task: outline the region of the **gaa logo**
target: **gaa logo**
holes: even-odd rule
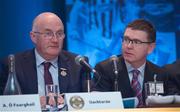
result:
[[[78,109],[78,110],[83,108],[84,106],[84,100],[79,96],[74,96],[70,98],[70,104],[74,109]]]

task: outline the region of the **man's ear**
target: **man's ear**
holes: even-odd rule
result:
[[[32,30],[30,33],[30,37],[33,43],[36,44],[37,39],[36,35]]]
[[[149,47],[148,48],[148,55],[149,53],[150,55],[151,51],[152,53],[155,48],[156,44],[154,43],[150,43]]]

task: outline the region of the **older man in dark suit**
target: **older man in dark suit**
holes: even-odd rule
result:
[[[64,38],[65,38],[64,30],[64,26],[61,20],[58,16],[53,13],[48,12],[44,12],[39,15],[34,19],[32,27],[32,31],[30,32],[30,36],[32,41],[35,45],[35,48],[24,52],[15,54],[16,64],[15,62],[16,72],[17,78],[21,88],[22,94],[37,94],[37,93],[41,96],[45,95],[45,85],[48,84],[54,84],[59,86],[59,89],[60,93],[77,92],[79,92],[86,91],[84,82],[85,80],[84,70],[81,66],[76,64],[74,59],[78,55],[62,50]],[[3,92],[8,75],[8,68],[7,57],[6,59],[2,61],[2,69],[0,73],[0,87],[1,89],[0,94],[3,94]],[[48,81],[46,81],[45,74],[45,70],[47,63],[49,67],[48,70]]]

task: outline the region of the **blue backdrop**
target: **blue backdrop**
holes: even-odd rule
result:
[[[0,50],[0,56],[1,58],[11,53],[15,53],[23,51],[33,47],[33,45],[30,39],[29,33],[31,30],[32,22],[33,20],[39,13],[47,11],[50,11],[55,13],[61,17],[64,23],[66,23],[65,18],[65,4],[64,0],[1,0],[0,3]]]
[[[121,43],[123,31],[125,26],[131,21],[137,18],[145,18],[153,22],[157,29],[157,47],[152,54],[148,58],[155,63],[159,65],[163,65],[167,63],[170,63],[180,57],[180,7],[180,0],[65,0],[0,0],[0,57],[4,57],[11,53],[20,52],[33,47],[33,45],[30,39],[29,34],[31,29],[32,19],[40,13],[46,11],[50,11],[55,13],[61,17],[65,25],[66,32],[66,42],[63,48],[76,53],[88,56],[90,59],[90,64],[94,65],[98,62],[105,59],[114,54],[121,54]]]
[[[67,41],[68,50],[82,54],[87,56],[91,59],[90,64],[94,65],[98,62],[103,60],[115,54],[121,54],[122,34],[123,36],[124,29],[127,24],[135,19],[139,18],[143,18],[147,19],[152,22],[155,26],[157,30],[157,44],[156,48],[152,54],[147,58],[157,64],[161,66],[167,63],[171,63],[172,61],[176,60],[176,40],[177,36],[176,34],[179,29],[179,13],[177,13],[178,6],[176,1],[168,0],[74,0],[67,0],[66,5],[67,3],[67,32],[68,36]]]

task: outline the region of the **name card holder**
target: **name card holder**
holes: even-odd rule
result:
[[[81,110],[98,109],[120,109],[124,108],[123,106],[122,97],[120,92],[92,92],[90,93],[66,93],[65,95],[65,99],[67,106],[68,110],[72,111],[73,110]]]
[[[40,103],[39,96],[38,94],[35,94],[31,95],[6,95],[0,96],[0,111],[34,111],[38,112],[37,111],[41,112],[41,108]]]
[[[164,94],[164,86],[162,81],[152,82],[151,81],[146,83],[145,84],[145,91],[146,97],[151,96],[159,95]]]

